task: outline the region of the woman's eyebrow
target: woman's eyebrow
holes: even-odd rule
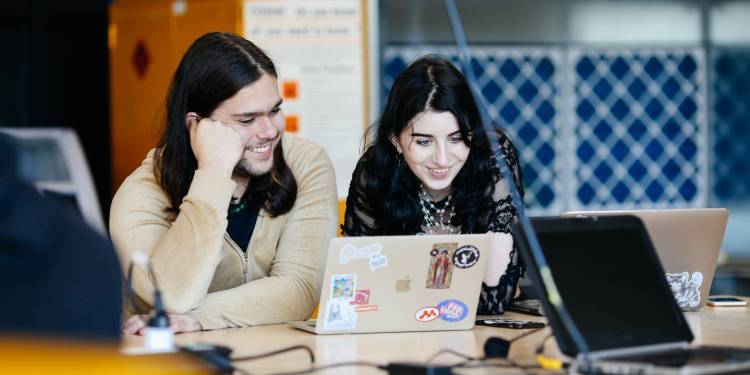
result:
[[[430,134],[418,133],[411,133],[410,135],[413,137],[427,137],[434,138],[434,136]]]

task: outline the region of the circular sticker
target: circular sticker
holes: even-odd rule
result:
[[[431,249],[430,255],[434,257],[434,256],[438,255],[439,251],[437,249],[433,249],[432,251]]]
[[[440,315],[439,311],[437,307],[429,306],[431,307],[426,307],[421,309],[417,311],[415,315],[415,319],[421,322],[428,322],[437,319]]]
[[[456,250],[454,254],[452,259],[453,263],[457,268],[464,269],[469,268],[476,264],[479,259],[480,254],[478,249],[474,246],[470,245],[466,245],[461,247]]]
[[[441,302],[436,306],[439,311],[439,318],[446,321],[451,322],[458,322],[466,318],[468,313],[468,309],[466,305],[462,302],[458,300],[451,299],[449,300],[445,300]]]

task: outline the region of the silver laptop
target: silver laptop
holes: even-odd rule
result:
[[[469,330],[474,325],[480,290],[488,256],[490,238],[488,234],[466,235],[393,236],[335,238],[331,240],[326,262],[317,320],[290,322],[293,327],[320,334],[454,330]]]
[[[687,311],[699,309],[705,305],[711,286],[729,213],[724,207],[705,209],[628,210],[614,211],[581,211],[564,213],[562,217],[632,215],[640,218],[645,225],[658,256],[666,273],[666,277],[680,308]]]
[[[536,288],[561,352],[575,358],[570,372],[610,374],[705,374],[750,373],[750,349],[723,347],[696,347],[689,344],[695,338],[672,293],[648,234],[641,220],[633,215],[591,218],[540,218],[532,221],[541,249],[537,253],[530,248],[524,228],[517,223],[512,225],[520,253],[527,267],[527,272]],[[561,318],[561,300],[573,323],[566,323]],[[574,342],[571,334],[576,329],[583,339]],[[554,282],[556,289],[549,284],[550,279]]]

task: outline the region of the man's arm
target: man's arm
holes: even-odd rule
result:
[[[298,185],[298,196],[279,240],[269,276],[248,283],[235,288],[208,294],[197,309],[187,314],[198,320],[204,329],[212,329],[274,323],[307,318],[312,312],[319,296],[324,258],[331,238],[335,236],[338,219],[336,185],[333,168],[328,157],[322,149],[318,148],[315,154],[298,159],[303,168],[296,176]]]
[[[110,214],[110,233],[123,265],[126,271],[134,252],[142,252],[149,256],[164,297],[167,310],[173,313],[184,313],[197,306],[205,296],[214,274],[215,268],[220,260],[223,237],[227,224],[226,214],[231,197],[236,185],[228,176],[208,170],[196,170],[189,191],[180,205],[180,212],[175,219],[166,210],[170,201],[153,176],[153,160],[149,158],[122,185],[113,199]],[[132,284],[136,294],[148,303],[153,305],[153,282],[144,268],[136,265],[133,272]]]

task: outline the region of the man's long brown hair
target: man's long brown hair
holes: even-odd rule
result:
[[[224,101],[234,96],[237,92],[261,78],[263,74],[277,75],[274,64],[262,50],[248,40],[231,33],[209,33],[200,37],[189,47],[172,78],[166,101],[166,127],[157,146],[154,173],[157,180],[169,197],[171,205],[167,210],[178,215],[180,205],[190,186],[197,166],[197,161],[190,144],[190,138],[185,118],[188,112],[194,112],[206,119]],[[293,208],[297,193],[297,183],[283,156],[283,143],[279,142],[274,151],[274,162],[271,170],[263,175],[252,177],[243,198],[253,202],[263,202],[259,205],[273,216],[283,215]]]

